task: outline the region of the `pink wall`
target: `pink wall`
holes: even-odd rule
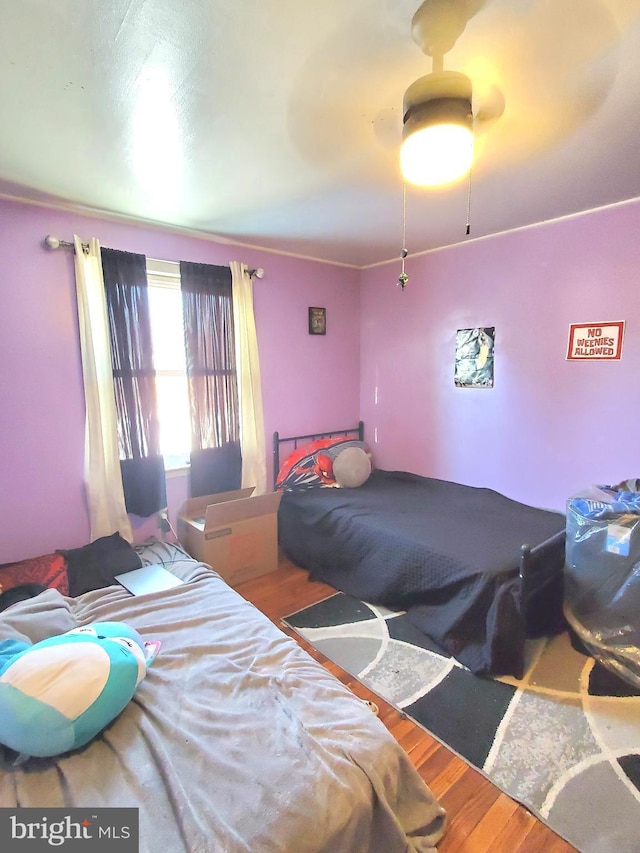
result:
[[[567,496],[586,485],[640,476],[640,453],[636,429],[640,414],[640,203],[636,202],[407,259],[410,282],[403,293],[396,285],[400,262],[363,271],[361,301],[361,415],[379,467],[401,469],[498,490],[511,497],[536,505],[563,509]],[[479,326],[496,326],[495,383],[493,390],[458,389],[453,384],[456,329]],[[627,321],[621,362],[569,362],[565,361],[569,323]]]
[[[403,294],[396,286],[399,265],[394,263],[362,272],[199,239],[159,229],[94,218],[0,199],[0,510],[1,514],[0,563],[85,543],[89,537],[82,480],[84,411],[78,344],[72,255],[43,249],[40,241],[49,232],[63,239],[96,236],[104,245],[167,259],[222,263],[235,259],[266,268],[265,278],[255,284],[256,317],[262,365],[267,447],[274,428],[288,434],[347,426],[362,418],[378,464],[497,489],[510,496],[537,505],[562,508],[567,495],[584,485],[640,475],[635,423],[640,413],[638,370],[640,363],[639,202],[408,258],[409,285]],[[496,366],[494,390],[455,389],[453,382],[455,330],[480,325],[496,326]],[[565,360],[569,323],[625,319],[627,326],[621,362],[572,363]],[[327,336],[307,335],[307,309],[311,304],[327,307]],[[167,481],[171,519],[187,493],[184,477]],[[137,529],[140,536],[154,530],[153,522]]]
[[[261,358],[267,451],[269,455],[272,431],[303,432],[354,423],[358,417],[359,349],[359,274],[355,270],[217,243],[164,230],[102,219],[0,199],[0,516],[1,522],[0,563],[86,543],[89,536],[83,482],[84,407],[78,341],[72,254],[61,249],[55,252],[42,248],[41,240],[50,233],[62,239],[97,237],[104,246],[142,253],[155,258],[224,264],[234,259],[265,270],[265,277],[254,285],[256,320]],[[308,336],[307,309],[310,305],[327,307],[327,336]],[[168,498],[172,520],[187,491],[184,478],[168,480]],[[153,523],[138,530],[142,534],[154,529]]]

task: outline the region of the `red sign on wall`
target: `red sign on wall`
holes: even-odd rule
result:
[[[619,322],[576,324],[570,324],[568,346],[566,359],[571,360],[619,360],[621,355],[624,331],[624,321]]]

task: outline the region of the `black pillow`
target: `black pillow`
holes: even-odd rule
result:
[[[102,537],[82,547],[69,550],[60,550],[56,552],[66,557],[69,586],[69,595],[74,597],[89,591],[113,585],[115,575],[142,567],[141,559],[131,545],[116,532],[110,536]]]

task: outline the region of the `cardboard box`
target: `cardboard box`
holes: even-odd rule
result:
[[[271,493],[252,497],[254,487],[230,492],[221,493],[189,499],[183,505],[178,516],[178,537],[181,544],[194,558],[209,565],[216,571],[232,586],[249,579],[276,570],[278,563],[277,514],[282,492]]]

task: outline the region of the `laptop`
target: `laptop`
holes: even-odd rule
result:
[[[160,564],[151,564],[115,576],[114,579],[134,595],[140,595],[169,589],[185,583],[166,569]]]

